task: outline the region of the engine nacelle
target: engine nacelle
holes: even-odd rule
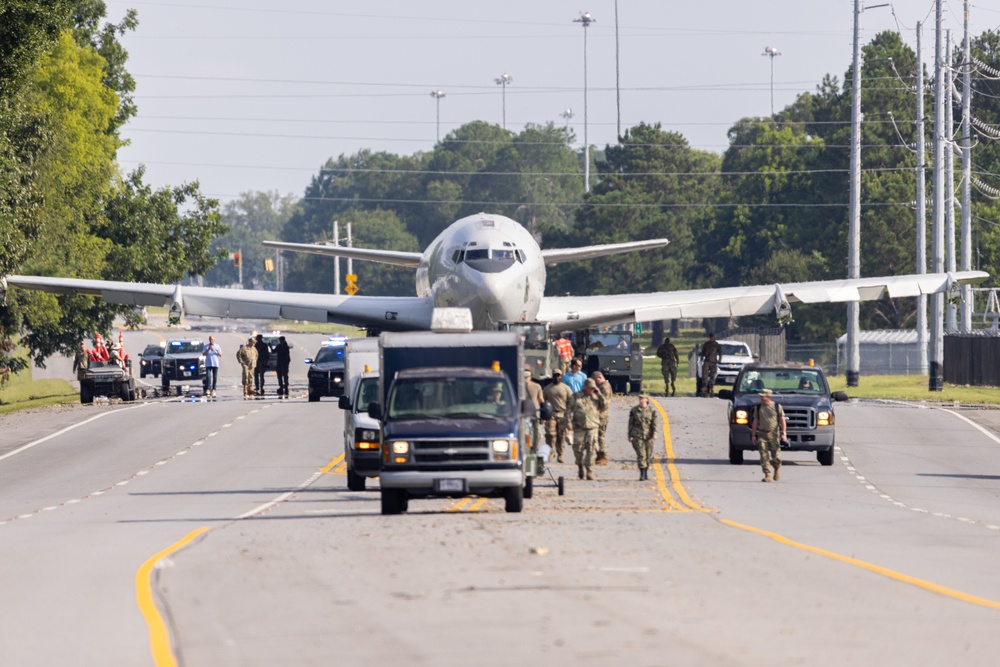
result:
[[[775,285],[775,292],[773,304],[779,325],[793,323],[791,307],[782,290],[780,285]]]
[[[171,301],[169,305],[168,324],[171,325],[180,325],[183,314],[183,304],[182,289],[180,285],[177,285],[171,297]]]

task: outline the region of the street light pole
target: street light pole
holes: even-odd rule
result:
[[[766,46],[762,55],[764,56],[768,56],[770,60],[770,92],[771,114],[772,120],[774,116],[773,76],[774,58],[781,55],[780,51],[776,47]]]
[[[447,95],[441,90],[433,90],[430,94],[436,101],[436,134],[437,142],[440,142],[440,99]]]
[[[589,178],[590,167],[589,160],[588,114],[587,95],[587,28],[596,21],[589,12],[580,12],[579,18],[574,19],[574,22],[580,23],[584,29],[584,179],[585,193],[590,193]]]
[[[513,77],[509,74],[505,72],[499,77],[495,79],[496,84],[502,86],[502,111],[503,129],[506,129],[505,97],[506,86],[513,82]]]
[[[561,112],[560,116],[563,117],[566,122],[566,126],[568,130],[569,121],[575,116],[575,114],[572,108],[568,108]]]

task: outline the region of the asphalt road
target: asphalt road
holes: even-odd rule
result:
[[[724,401],[690,398],[658,399],[670,421],[657,445],[658,461],[649,482],[639,482],[623,430],[632,399],[615,399],[609,436],[612,462],[593,483],[571,479],[572,464],[551,466],[568,480],[561,498],[550,480],[540,484],[522,514],[505,514],[502,500],[414,500],[403,516],[381,517],[377,490],[349,492],[341,465],[342,417],[333,399],[306,403],[302,357],[313,354],[320,338],[293,335],[292,400],[239,398],[234,354],[242,333],[220,333],[225,357],[218,401],[173,397],[135,405],[71,406],[0,417],[0,665],[141,665],[486,664],[527,663],[618,665],[931,664],[993,665],[1000,650],[1000,578],[995,574],[1000,536],[1000,412],[838,403],[838,453],[834,467],[821,467],[810,454],[788,454],[780,483],[762,484],[759,466],[727,463]],[[128,335],[127,349],[134,354],[151,332]]]

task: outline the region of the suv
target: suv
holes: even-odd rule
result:
[[[139,356],[140,358],[140,378],[145,378],[148,374],[158,378],[162,372],[162,362],[164,354],[164,345],[148,345]]]
[[[590,329],[576,332],[574,336],[576,353],[582,357],[583,365],[582,369],[588,376],[595,371],[600,371],[616,393],[641,393],[643,367],[642,350],[638,342],[638,336],[633,337],[632,331],[621,328],[617,330],[611,329]]]
[[[173,339],[167,342],[162,361],[161,385],[164,393],[169,392],[171,380],[203,383],[206,374],[205,367],[205,359],[201,355],[206,343],[203,339]]]
[[[344,359],[347,339],[331,339],[323,343],[315,358],[306,358],[305,363],[309,364],[308,376],[308,401],[317,402],[323,396],[340,396],[344,394],[345,386],[345,366]]]
[[[788,440],[781,443],[781,449],[789,451],[814,451],[821,466],[833,465],[834,443],[834,402],[849,400],[845,392],[831,392],[824,373],[820,367],[791,364],[759,365],[750,364],[741,369],[731,390],[720,390],[719,397],[730,401],[728,408],[729,434],[729,460],[734,465],[742,464],[744,451],[757,451],[757,447],[751,442],[750,426],[755,408],[760,405],[760,391],[765,388],[772,390],[772,400],[782,406],[787,423]]]

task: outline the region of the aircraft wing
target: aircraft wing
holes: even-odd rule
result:
[[[546,265],[552,265],[564,262],[589,259],[603,256],[619,254],[661,247],[665,246],[670,242],[666,239],[651,239],[649,240],[612,244],[597,245],[574,248],[562,248],[542,250],[542,256]]]
[[[551,323],[553,331],[627,322],[688,318],[731,317],[776,313],[780,318],[791,313],[791,303],[825,303],[876,300],[886,293],[891,297],[906,297],[951,291],[959,285],[979,283],[987,279],[990,274],[979,271],[960,272],[864,278],[741,287],[719,288],[654,293],[556,297],[544,297],[537,318]]]
[[[422,330],[430,328],[433,305],[431,300],[420,297],[343,296],[319,294],[217,288],[14,275],[5,278],[6,285],[58,294],[77,294],[99,297],[108,303],[132,306],[168,306],[172,313],[246,319],[285,319],[335,323],[384,330]]]
[[[421,253],[370,249],[318,244],[307,244],[271,241],[264,241],[263,246],[297,252],[355,259],[409,267],[418,267],[422,256]]]

